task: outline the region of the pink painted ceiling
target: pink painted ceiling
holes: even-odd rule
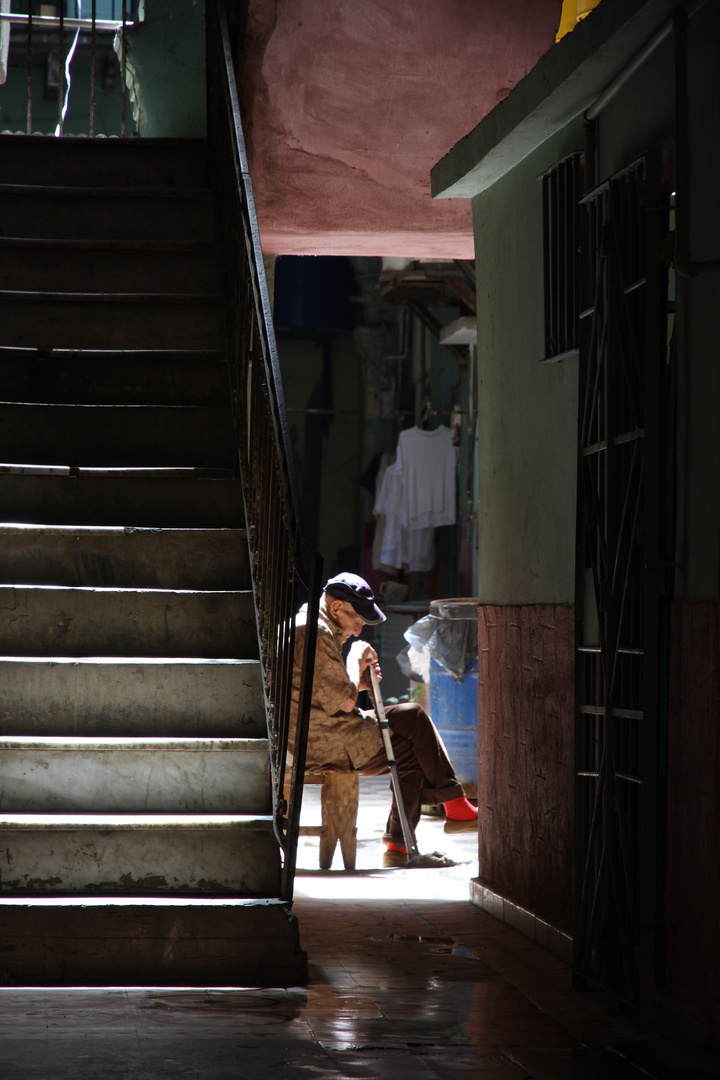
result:
[[[430,200],[430,168],[495,106],[553,44],[560,17],[561,0],[249,0],[249,21],[241,93],[251,171],[264,250],[276,254],[325,254],[473,258],[470,200]]]

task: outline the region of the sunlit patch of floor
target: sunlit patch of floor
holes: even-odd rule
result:
[[[468,900],[470,880],[478,875],[478,831],[448,834],[444,832],[444,819],[423,815],[417,830],[418,847],[422,854],[439,851],[451,858],[458,865],[439,869],[417,868],[382,868],[384,846],[382,840],[390,805],[389,778],[360,777],[360,795],[357,826],[357,858],[355,871],[344,870],[339,844],[336,849],[332,867],[329,871],[320,871],[318,867],[319,842],[317,837],[301,836],[299,841],[295,897],[377,899],[386,898]],[[301,825],[319,825],[321,821],[320,802],[320,787],[313,785],[304,790]]]

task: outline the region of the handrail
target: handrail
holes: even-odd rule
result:
[[[207,50],[208,145],[218,200],[225,259],[225,280],[228,317],[228,358],[240,473],[243,489],[269,734],[275,832],[283,853],[282,897],[290,901],[292,895],[308,728],[322,568],[321,556],[310,552],[301,527],[298,492],[253,193],[245,149],[224,0],[209,0],[206,10]],[[296,615],[301,585],[307,588],[308,609],[295,739],[293,747],[289,799],[286,804],[284,792],[293,701],[293,659]]]

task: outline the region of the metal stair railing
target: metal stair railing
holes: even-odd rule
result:
[[[244,143],[224,0],[207,0],[207,44],[208,146],[217,197],[224,254],[225,285],[228,316],[228,355],[239,464],[244,497],[269,731],[275,831],[283,852],[282,897],[292,899],[317,632],[317,615],[321,589],[322,557],[310,551],[301,528],[298,492],[253,193]],[[302,591],[307,590],[308,612],[292,761],[289,800],[285,802],[284,791],[292,710],[293,657],[296,613]]]

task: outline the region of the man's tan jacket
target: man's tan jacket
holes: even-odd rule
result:
[[[350,712],[341,712],[341,705],[353,693],[353,684],[348,674],[342,655],[342,629],[331,617],[324,594],[320,600],[317,643],[307,751],[306,770],[315,773],[331,769],[338,771],[349,771],[359,768],[382,749],[382,739],[376,721],[372,715],[366,717],[357,708]],[[288,757],[291,762],[294,743],[307,610],[305,604],[296,617],[296,630],[293,671],[291,720]]]

